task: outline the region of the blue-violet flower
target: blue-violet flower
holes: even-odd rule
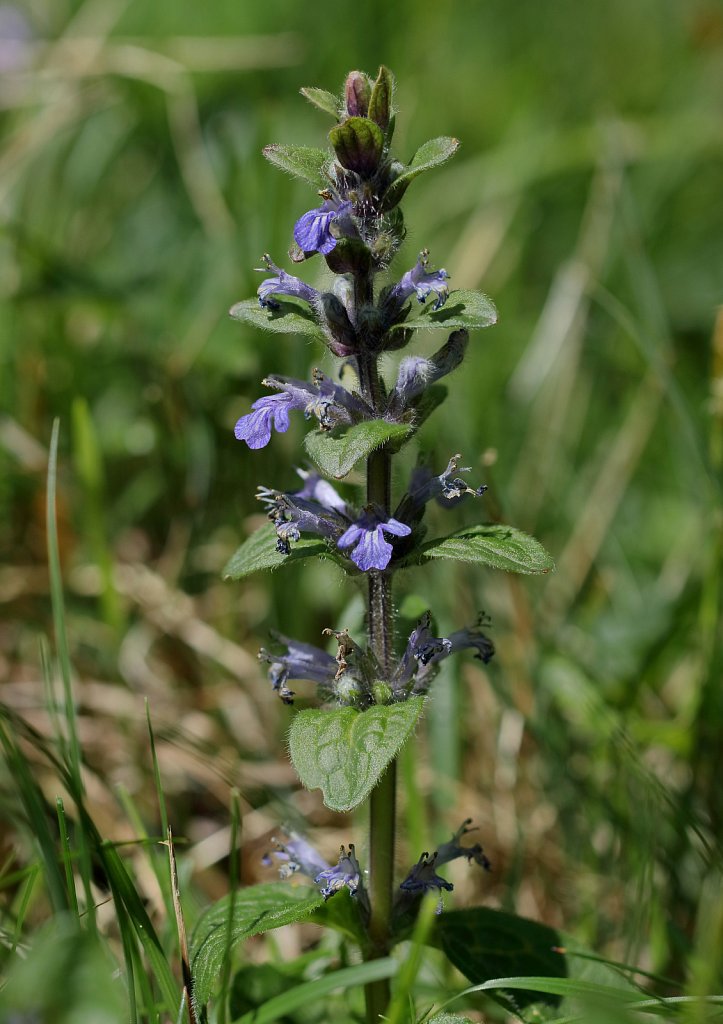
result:
[[[271,854],[266,854],[261,861],[266,866],[271,866],[274,858],[282,863],[279,869],[280,878],[284,879],[296,873],[301,873],[313,879],[322,871],[329,869],[329,865],[314,847],[293,830],[287,830],[289,837],[288,842],[282,842],[274,837],[272,841],[276,847]]]
[[[243,416],[237,421],[234,431],[236,439],[245,441],[250,449],[261,449],[270,442],[272,427],[278,432],[286,432],[289,427],[289,410],[296,408],[303,408],[305,403],[302,397],[288,393],[262,397],[253,403],[252,412]]]
[[[406,897],[420,897],[430,891],[435,890],[439,892],[439,899],[436,910],[437,915],[441,913],[443,908],[441,891],[453,891],[454,885],[435,873],[435,868],[437,861],[437,853],[430,856],[428,852],[424,852],[417,863],[402,882],[399,888]]]
[[[400,309],[409,296],[415,293],[419,302],[423,304],[431,293],[437,297],[433,305],[434,310],[441,308],[447,300],[449,293],[447,282],[449,276],[446,270],[428,271],[429,250],[422,250],[414,267],[405,273],[400,281],[390,290],[387,299]]]
[[[338,201],[331,198],[325,198],[321,206],[305,213],[295,224],[293,233],[295,241],[304,252],[318,252],[325,255],[331,252],[337,244],[337,240],[331,232],[331,226],[334,221],[349,214],[352,208],[351,201]]]
[[[395,518],[383,519],[381,513],[370,507],[362,511],[360,516],[343,534],[337,541],[337,546],[342,549],[354,546],[350,556],[352,561],[363,571],[374,569],[382,570],[386,568],[392,556],[393,551],[392,544],[385,540],[384,533],[400,537],[411,534],[411,528]]]
[[[287,685],[289,679],[308,680],[316,683],[323,692],[325,696],[333,692],[338,665],[334,657],[322,649],[313,645],[295,640],[274,632],[273,639],[286,648],[286,653],[277,654],[264,648],[259,651],[259,660],[269,664],[268,676],[273,689],[284,703],[289,705],[293,704],[294,691],[290,690]]]
[[[319,294],[315,289],[299,279],[287,273],[272,262],[270,257],[267,253],[263,258],[266,268],[259,268],[261,272],[268,270],[274,271],[275,276],[262,281],[257,290],[260,306],[271,309],[278,309],[280,304],[271,297],[282,295],[300,298],[313,306]]]
[[[320,872],[314,879],[316,883],[325,882],[320,891],[326,900],[346,886],[353,898],[362,887],[362,877],[361,868],[356,858],[354,845],[350,843],[348,853],[347,853],[344,846],[340,846],[340,853],[337,865],[333,867],[328,867]]]

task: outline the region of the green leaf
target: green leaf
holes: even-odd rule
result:
[[[290,989],[281,995],[271,998],[262,1006],[238,1019],[234,1024],[269,1024],[282,1018],[287,1019],[303,1008],[317,1008],[324,1005],[323,999],[335,991],[359,987],[383,979],[393,977],[397,972],[399,963],[391,958],[370,961],[334,971]],[[334,1018],[340,1020],[346,1022],[344,1018]]]
[[[413,560],[422,562],[434,558],[444,558],[491,566],[504,571],[526,574],[546,573],[554,569],[554,563],[550,555],[536,539],[512,527],[491,523],[463,529],[445,538],[434,540],[425,544],[412,556]]]
[[[382,64],[372,91],[369,104],[368,115],[370,119],[376,122],[383,131],[387,130],[390,120],[393,85],[393,78],[390,71]]]
[[[314,431],[307,434],[304,440],[304,446],[307,453],[321,471],[326,475],[340,480],[349,473],[357,462],[368,457],[372,452],[390,442],[400,446],[413,432],[412,426],[405,424],[391,423],[384,420],[371,420],[359,423],[347,429],[342,433],[338,430],[332,432]]]
[[[210,997],[215,981],[219,978],[225,957],[241,942],[254,935],[308,918],[323,902],[323,898],[318,891],[304,887],[300,888],[284,883],[267,883],[241,889],[221,899],[202,915],[193,933],[190,946],[191,973],[194,979],[194,993],[200,1005],[204,1005]]]
[[[335,151],[340,164],[347,169],[363,174],[369,174],[375,171],[380,161],[384,146],[384,135],[379,125],[367,118],[355,116],[332,128],[329,134],[329,139]]]
[[[561,945],[560,935],[550,927],[519,916],[483,907],[455,911],[445,911],[438,921],[430,942],[442,949],[452,964],[474,984],[486,983],[492,979],[515,975],[542,975],[548,978],[561,979],[567,977],[567,968],[564,956],[554,950]],[[523,990],[516,994],[516,1001],[522,1005],[538,1001],[539,994]]]
[[[237,550],[225,566],[222,575],[224,579],[235,580],[243,578],[257,571],[275,569],[310,557],[327,555],[329,551],[325,543],[317,538],[302,538],[291,546],[290,555],[281,554],[276,547],[277,537],[273,524],[268,524],[253,533]]]
[[[340,103],[338,98],[328,91],[314,87],[304,87],[300,89],[301,94],[311,103],[319,109],[329,114],[338,120]]]
[[[469,1018],[446,1013],[442,1013],[436,1015],[428,1021],[428,1024],[472,1024]]]
[[[264,147],[263,154],[267,160],[278,168],[304,180],[318,188],[323,188],[329,185],[330,179],[327,170],[332,161],[330,153],[327,151],[305,146],[274,144]]]
[[[278,308],[261,307],[257,299],[248,299],[235,304],[228,313],[234,319],[250,324],[254,327],[279,333],[295,333],[305,335],[326,343],[324,335],[310,311],[305,307],[292,301],[277,298]]]
[[[423,143],[414,155],[410,163],[390,185],[383,196],[383,209],[389,209],[400,201],[409,184],[420,174],[435,167],[440,166],[449,160],[456,152],[460,145],[459,140],[452,137],[439,137]]]
[[[399,331],[411,329],[443,329],[448,330],[462,328],[470,330],[480,329],[496,324],[498,317],[496,307],[489,297],[479,292],[463,290],[457,290],[451,292],[444,306],[436,311],[431,303],[423,306],[419,314],[391,327],[388,333],[393,334]]]
[[[358,945],[363,946],[368,938],[364,923],[361,914],[359,902],[351,896],[347,887],[330,899],[312,913],[310,920],[326,928],[332,928],[344,934]]]
[[[293,719],[289,740],[291,758],[302,782],[309,789],[318,788],[322,790],[325,804],[332,810],[347,811],[359,805],[369,794],[389,764],[412,732],[422,712],[424,697],[414,697],[405,702],[386,706],[375,706],[363,712],[348,708],[302,711]]]

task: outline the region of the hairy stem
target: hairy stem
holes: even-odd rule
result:
[[[370,862],[369,885],[371,912],[369,925],[370,947],[366,957],[371,959],[385,956],[390,949],[396,815],[396,760],[389,767],[370,795]],[[368,630],[369,644],[381,667],[383,675],[387,680],[391,674],[393,634],[391,573],[371,570],[368,581]],[[367,466],[367,502],[376,506],[388,517],[391,510],[391,456],[383,448],[370,455]],[[375,355],[359,357],[360,388],[364,397],[376,410],[380,408],[383,392]],[[368,1024],[378,1024],[380,1016],[386,1013],[390,999],[390,983],[387,979],[367,984],[365,991]]]

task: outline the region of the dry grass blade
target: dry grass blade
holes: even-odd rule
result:
[[[179,943],[184,991],[184,997],[188,1010],[189,1024],[200,1024],[193,989],[193,979],[190,964],[185,926],[181,904],[175,853],[171,828],[169,826],[166,843],[168,850],[171,879],[171,886]]]

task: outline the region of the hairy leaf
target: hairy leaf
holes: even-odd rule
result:
[[[436,311],[431,303],[424,305],[418,314],[392,327],[388,333],[392,335],[400,331],[412,329],[452,329],[465,328],[469,330],[481,329],[496,324],[498,317],[496,307],[490,298],[481,292],[457,290],[451,292],[444,306]]]
[[[484,983],[492,979],[512,976],[539,975],[558,979],[567,977],[567,966],[564,956],[555,950],[561,945],[560,935],[550,927],[519,916],[488,908],[477,907],[456,911],[445,911],[438,920],[431,942],[442,949],[450,961],[474,984]],[[515,1001],[523,1006],[539,1000],[540,994],[522,990],[515,993]],[[552,997],[552,1003],[557,1004],[557,998]]]
[[[536,539],[512,527],[496,524],[465,528],[445,538],[433,540],[425,544],[411,557],[415,561],[425,561],[432,558],[444,558],[486,565],[505,571],[526,574],[546,573],[554,569],[554,563],[550,555]]]
[[[381,66],[371,94],[368,112],[368,117],[377,123],[383,131],[387,130],[390,121],[391,105],[393,90],[393,78],[390,71],[385,66]]]
[[[410,163],[389,186],[383,197],[383,208],[388,209],[397,204],[401,199],[408,186],[419,174],[445,163],[455,154],[459,147],[459,140],[452,137],[438,137],[422,144],[414,155]]]
[[[442,1013],[436,1015],[429,1020],[428,1024],[472,1024],[469,1018],[446,1013]]]
[[[304,440],[304,446],[307,453],[320,470],[326,475],[340,480],[349,473],[357,462],[368,457],[372,452],[388,443],[401,444],[412,434],[413,428],[409,425],[388,422],[384,420],[370,420],[355,425],[341,432],[337,431],[330,432],[314,431],[307,434]]]
[[[333,810],[348,811],[359,805],[369,794],[389,764],[412,732],[422,712],[424,698],[414,697],[405,702],[386,706],[377,705],[363,712],[348,708],[301,711],[293,720],[289,739],[291,758],[302,782],[308,789],[321,788],[326,806]]]
[[[301,94],[311,103],[319,109],[331,115],[338,119],[340,104],[338,98],[328,91],[315,87],[304,87],[300,89]]]
[[[260,528],[244,541],[225,566],[222,575],[224,579],[235,580],[243,578],[258,571],[274,569],[311,557],[324,555],[330,552],[326,544],[319,538],[302,538],[291,546],[290,555],[284,555],[276,549],[277,536],[272,523]]]
[[[292,145],[273,144],[266,146],[263,150],[263,154],[272,164],[285,171],[308,182],[318,188],[328,187],[330,181],[327,169],[331,162],[331,156],[329,152],[311,147]]]
[[[280,308],[276,309],[261,306],[257,299],[248,299],[235,304],[228,313],[234,319],[250,324],[254,327],[279,333],[294,333],[306,335],[326,344],[326,339],[311,312],[299,303],[283,299],[274,299]]]
[[[227,953],[244,940],[254,935],[308,918],[323,902],[323,898],[318,891],[282,883],[267,883],[240,889],[218,901],[201,916],[191,938],[190,951],[191,970],[194,981],[194,993],[199,1004],[204,1005],[210,997],[216,979],[220,976],[222,964]]]

